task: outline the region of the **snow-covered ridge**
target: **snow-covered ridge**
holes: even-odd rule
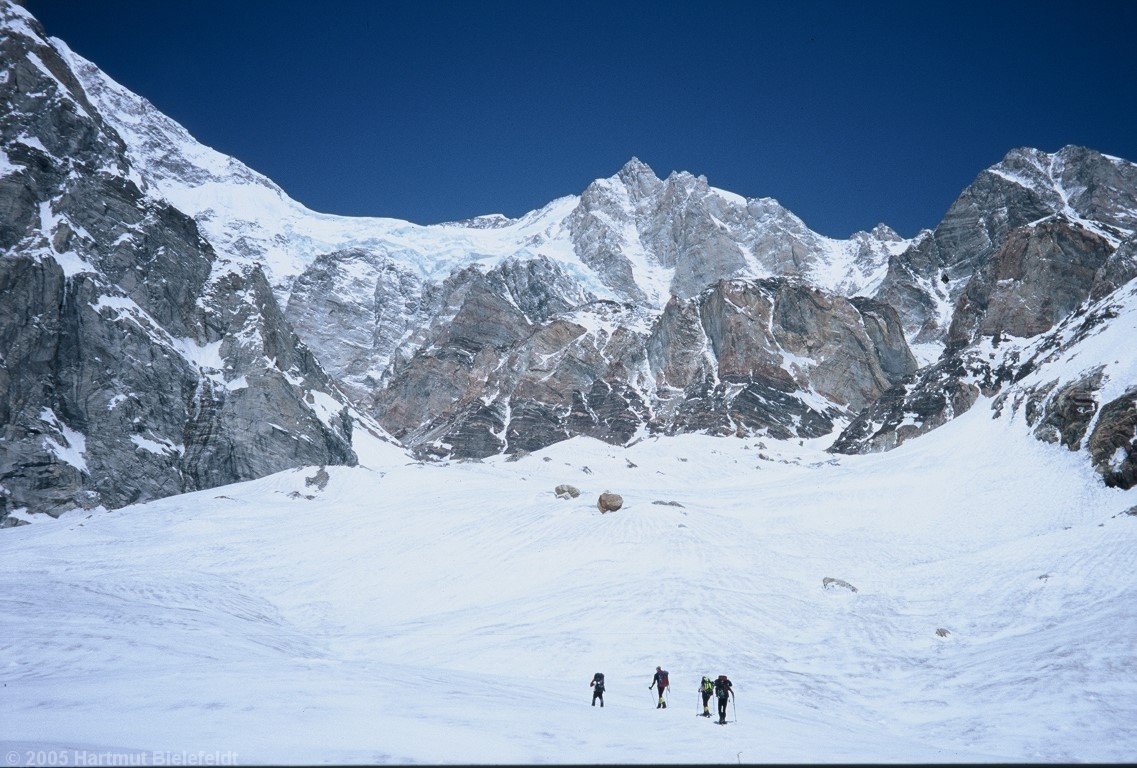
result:
[[[291,283],[318,255],[353,248],[365,249],[390,258],[425,279],[439,281],[457,269],[475,264],[491,267],[510,256],[549,257],[581,276],[583,288],[602,298],[626,298],[629,293],[583,262],[569,226],[568,217],[581,204],[581,196],[562,197],[516,220],[495,214],[445,224],[421,225],[393,218],[340,216],[312,211],[291,198],[270,180],[236,160],[199,143],[184,128],[67,47],[63,41],[53,38],[51,42],[73,69],[89,98],[124,140],[133,163],[148,190],[194,218],[221,258],[219,268],[235,261],[260,263],[281,298],[286,300]],[[880,281],[889,255],[904,249],[910,242],[880,228],[842,240],[820,236],[770,198],[748,198],[706,185],[706,179],[681,172],[668,178],[687,187],[685,194],[710,198],[730,222],[718,221],[749,265],[723,277],[762,277],[777,274],[762,251],[770,237],[801,239],[823,256],[807,273],[817,285],[843,293],[866,293]],[[629,203],[626,170],[596,183],[611,185],[621,220],[623,255],[631,264],[635,283],[653,306],[662,307],[672,291],[676,270],[634,231],[643,228],[642,214]],[[628,167],[653,175],[651,169],[634,158]]]
[[[444,276],[455,266],[513,255],[527,247],[537,254],[558,255],[555,226],[575,204],[576,198],[562,198],[517,220],[493,217],[427,227],[392,218],[347,217],[315,212],[288,197],[276,184],[234,159],[199,143],[179,124],[162,114],[146,100],[121,86],[90,62],[69,49],[63,41],[53,38],[52,43],[71,65],[92,102],[97,104],[104,118],[120,133],[151,191],[195,218],[218,253],[230,260],[259,262],[276,286],[289,284],[317,255],[352,248],[364,248],[397,255],[410,267],[416,267],[424,277]]]
[[[0,24],[5,31],[10,34],[35,38],[39,37],[32,26],[36,21],[33,15],[20,5],[14,3],[4,3],[0,10]]]

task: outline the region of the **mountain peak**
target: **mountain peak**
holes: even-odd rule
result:
[[[1047,156],[1050,154],[1036,148],[1027,146],[1021,146],[1010,149],[1003,157],[1002,162],[1006,162],[1009,160],[1015,160],[1021,158],[1036,158],[1040,156]]]
[[[896,231],[886,224],[882,222],[877,224],[868,234],[879,240],[895,242],[903,239]]]
[[[617,173],[616,177],[629,191],[635,197],[647,197],[659,189],[662,183],[651,168],[645,163],[633,156]]]
[[[621,179],[647,177],[658,179],[652,168],[642,161],[637,157],[633,156],[625,163],[617,174]]]

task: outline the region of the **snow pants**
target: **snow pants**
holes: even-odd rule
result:
[[[705,712],[709,712],[709,701],[711,697],[711,692],[703,691],[702,693],[701,691],[703,707]]]
[[[727,705],[728,701],[727,697],[720,697],[718,700],[718,713],[720,722],[725,722],[727,715]]]
[[[598,698],[599,698],[601,707],[604,707],[603,698],[604,688],[594,688],[592,699],[592,704],[594,707]]]

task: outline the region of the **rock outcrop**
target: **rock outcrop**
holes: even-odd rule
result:
[[[890,307],[868,300],[850,301],[794,281],[722,281],[688,303],[672,299],[648,341],[648,358],[660,391],[654,427],[662,432],[701,431],[723,434],[764,433],[774,437],[818,437],[831,431],[835,416],[860,410],[917,368]]]
[[[895,385],[869,406],[858,413],[829,448],[831,452],[849,454],[891,450],[906,441],[935,429],[970,409],[979,397],[981,390],[976,380],[991,380],[992,372],[986,362],[974,355],[958,354],[921,370],[917,375]]]
[[[1060,386],[1058,381],[1054,380],[1037,392],[1033,392],[1026,402],[1024,412],[1027,424],[1032,427],[1034,436],[1043,442],[1059,443],[1072,451],[1079,451],[1091,420],[1098,409],[1097,393],[1101,386],[1103,376],[1101,367],[1078,379]]]
[[[1126,489],[1137,486],[1137,386],[1102,407],[1097,422],[1089,439],[1089,450],[1095,467],[1108,486]]]

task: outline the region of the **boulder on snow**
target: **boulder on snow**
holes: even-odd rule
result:
[[[832,590],[838,588],[846,589],[852,592],[858,592],[857,588],[844,580],[831,577],[823,577],[823,588],[827,590]]]
[[[599,510],[604,513],[611,511],[615,511],[621,508],[623,503],[622,497],[617,494],[606,491],[599,496],[597,505]]]
[[[947,638],[951,634],[949,630],[943,627],[939,628],[935,631],[936,636],[943,638]]]
[[[324,490],[330,478],[325,466],[321,465],[314,476],[305,478],[305,483],[306,487],[316,486],[317,490],[321,491]]]
[[[555,493],[556,497],[562,499],[575,498],[580,495],[580,491],[576,487],[565,484],[556,486]]]

